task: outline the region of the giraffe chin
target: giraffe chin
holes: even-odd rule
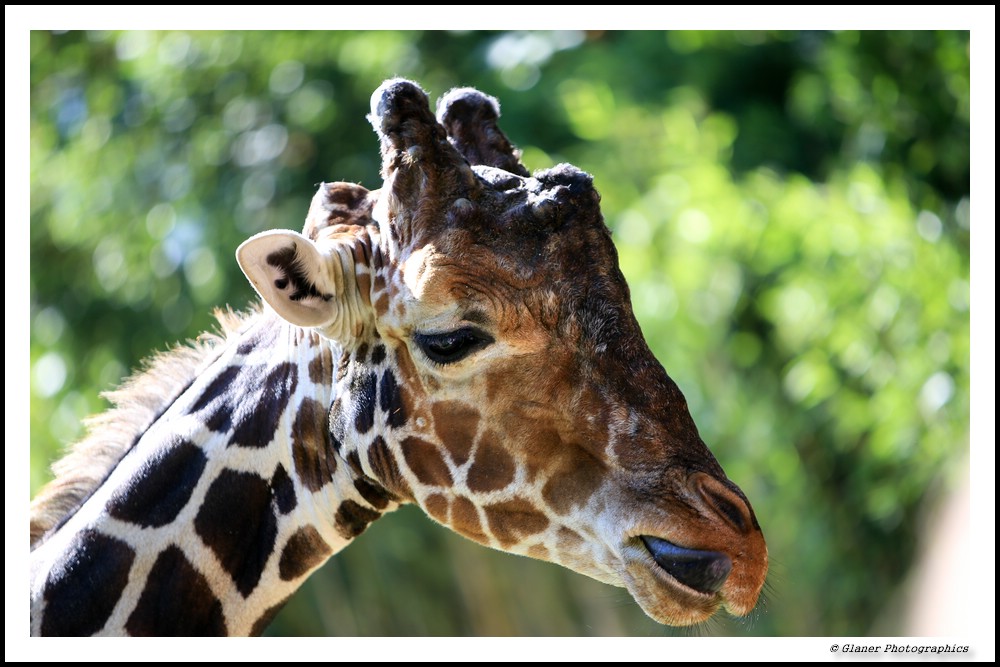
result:
[[[626,588],[646,614],[658,622],[672,626],[689,626],[705,621],[716,613],[720,607],[737,616],[745,615],[754,607],[757,595],[748,605],[726,597],[726,576],[691,575],[691,562],[711,553],[708,569],[728,569],[716,564],[720,562],[728,563],[728,558],[718,553],[685,549],[661,539],[644,536],[630,541],[623,549],[624,570],[623,579]],[[704,588],[715,588],[718,590],[703,590],[693,587],[691,583]],[[662,564],[669,559],[673,563],[666,568]],[[688,579],[686,584],[681,578]]]

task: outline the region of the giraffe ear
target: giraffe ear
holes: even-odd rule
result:
[[[358,331],[357,324],[361,321],[360,302],[354,264],[354,255],[349,243],[335,239],[321,247],[303,235],[293,231],[274,230],[260,233],[241,244],[236,253],[238,263],[258,294],[284,319],[298,326],[319,328],[330,337],[339,340]]]

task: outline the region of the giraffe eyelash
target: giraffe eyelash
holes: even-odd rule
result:
[[[488,346],[494,342],[493,337],[478,329],[471,327],[464,327],[453,331],[429,334],[416,333],[413,337],[414,341],[424,355],[432,362],[439,365],[448,365],[460,362],[472,354]]]

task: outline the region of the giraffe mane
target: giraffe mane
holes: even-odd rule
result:
[[[70,447],[66,454],[51,466],[55,477],[37,495],[30,505],[30,542],[32,550],[43,541],[43,537],[70,517],[103,482],[144,433],[187,388],[225,345],[230,336],[242,328],[244,324],[261,312],[259,304],[242,314],[228,309],[215,309],[216,331],[202,333],[196,339],[181,343],[166,351],[157,353],[143,362],[143,367],[122,382],[118,388],[101,394],[113,407],[84,421],[87,431],[85,437]]]

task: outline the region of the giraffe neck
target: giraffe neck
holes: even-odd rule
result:
[[[339,458],[328,425],[328,408],[334,400],[333,369],[343,352],[331,342],[265,312],[253,318],[223,345],[217,357],[162,410],[84,503],[38,543],[31,554],[32,634],[259,634],[306,577],[386,511],[396,508],[394,499]]]

